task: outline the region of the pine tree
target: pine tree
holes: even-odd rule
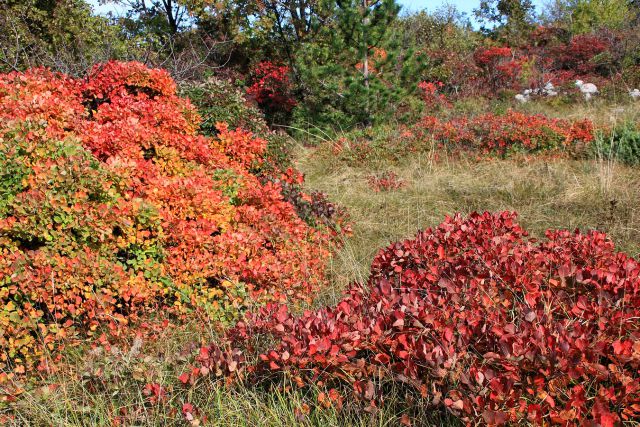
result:
[[[333,11],[330,20],[325,21],[316,41],[301,47],[296,65],[301,76],[304,100],[294,114],[298,126],[309,124],[325,129],[345,130],[357,126],[370,126],[393,114],[392,103],[398,101],[408,91],[415,90],[415,86],[400,84],[400,80],[420,79],[418,71],[420,60],[408,46],[404,46],[394,27],[400,8],[393,0],[337,0],[332,5]]]

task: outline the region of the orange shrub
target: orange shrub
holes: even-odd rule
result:
[[[323,271],[335,232],[321,221],[313,228],[299,216],[295,206],[286,200],[281,183],[276,179],[262,179],[252,173],[264,159],[266,142],[247,132],[219,126],[220,136],[213,140],[196,134],[200,118],[188,100],[177,97],[175,83],[164,70],[150,70],[139,63],[111,62],[96,66],[82,81],[41,69],[0,76],[0,228],[0,369],[4,372],[0,382],[37,365],[42,370],[51,369],[63,345],[94,334],[108,326],[113,334],[125,334],[140,318],[167,318],[194,309],[225,323],[237,318],[248,306],[269,301],[306,302],[323,280]]]
[[[502,155],[515,151],[534,152],[565,149],[571,150],[577,143],[590,143],[594,138],[594,128],[593,123],[586,119],[574,122],[546,117],[542,115],[530,115],[510,110],[504,115],[497,115],[489,113],[470,118],[464,117],[459,117],[446,121],[430,116],[423,117],[413,129],[412,136],[419,141],[429,139],[454,150],[475,150],[485,153],[497,153]]]

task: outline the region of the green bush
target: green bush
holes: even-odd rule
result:
[[[205,135],[213,137],[217,134],[216,123],[221,122],[227,123],[231,129],[241,128],[252,132],[267,141],[267,148],[264,161],[260,171],[253,171],[259,175],[271,174],[277,170],[284,170],[291,166],[291,154],[292,142],[290,137],[284,133],[270,130],[262,112],[253,104],[247,100],[242,90],[228,81],[211,76],[202,82],[185,84],[181,89],[181,96],[189,98],[196,107],[202,119],[200,126],[200,132]]]
[[[629,165],[640,165],[640,130],[635,123],[627,122],[622,125],[618,126],[607,132],[603,131],[598,132],[595,140],[592,146],[592,155],[595,157],[616,160]]]
[[[226,122],[232,130],[239,127],[261,135],[268,132],[268,127],[262,113],[253,105],[247,101],[242,91],[230,82],[213,77],[208,77],[205,81],[197,83],[187,83],[181,89],[181,96],[189,98],[197,108],[202,118],[200,128],[202,133],[208,136],[215,136],[217,132],[215,126],[217,122]]]

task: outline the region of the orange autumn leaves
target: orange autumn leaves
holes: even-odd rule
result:
[[[322,282],[324,264],[330,253],[333,231],[320,223],[312,228],[298,214],[294,206],[285,199],[280,182],[259,177],[267,142],[243,130],[231,130],[221,123],[218,138],[210,139],[197,134],[199,116],[188,100],[177,97],[175,84],[166,71],[149,69],[138,63],[111,62],[95,66],[82,80],[40,69],[0,76],[0,164],[2,172],[0,215],[0,347],[0,366],[4,380],[36,364],[42,370],[52,369],[63,345],[110,327],[111,334],[126,334],[128,326],[143,318],[166,317],[196,310],[215,320],[231,321],[250,305],[271,301],[305,301]]]

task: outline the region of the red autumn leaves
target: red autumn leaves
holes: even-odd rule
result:
[[[270,61],[263,61],[256,65],[251,74],[251,79],[252,83],[247,89],[247,94],[254,99],[261,108],[267,112],[271,112],[282,111],[289,112],[296,106],[296,101],[292,93],[293,89],[289,77],[291,71],[288,66],[278,65]]]
[[[386,171],[382,173],[375,175],[371,175],[366,178],[370,188],[377,192],[395,190],[405,187],[408,184],[393,171]]]
[[[320,400],[321,406],[343,405],[346,392],[369,403],[383,401],[390,384],[446,408],[466,421],[499,424],[511,421],[550,422],[567,425],[592,421],[605,426],[640,417],[640,266],[637,260],[617,252],[603,233],[548,232],[545,241],[532,242],[511,213],[457,215],[409,240],[392,244],[376,255],[367,284],[350,286],[336,306],[293,315],[284,304],[308,301],[323,282],[323,268],[334,231],[326,223],[337,210],[320,195],[306,195],[291,189],[302,179],[293,171],[277,171],[267,178],[260,175],[266,144],[261,138],[220,125],[216,140],[197,135],[198,116],[188,101],[176,97],[174,84],[166,73],[133,63],[109,63],[96,68],[81,81],[40,69],[0,76],[0,161],[5,169],[0,210],[1,356],[4,382],[34,365],[45,371],[54,369],[62,346],[108,328],[113,335],[130,333],[136,322],[158,312],[168,317],[196,312],[233,319],[254,303],[270,303],[228,332],[225,345],[215,344],[201,348],[193,367],[178,378],[186,386],[205,376],[260,381],[285,373],[300,387],[321,382],[331,388]],[[445,123],[427,116],[416,131],[457,147],[494,151],[552,149],[593,138],[590,122],[571,123],[512,112],[504,116],[487,115]],[[165,389],[152,383],[142,391],[152,403],[164,399]],[[273,344],[259,351],[252,346],[266,335]],[[184,417],[195,419],[195,409],[184,405]]]
[[[95,66],[82,80],[40,69],[0,76],[0,161],[9,174],[2,177],[6,203],[0,206],[0,283],[4,284],[0,299],[2,328],[0,365],[4,380],[34,365],[49,371],[55,364],[43,355],[52,353],[54,363],[63,345],[109,327],[112,334],[127,334],[135,322],[159,312],[168,317],[196,311],[216,319],[234,319],[251,305],[272,301],[300,302],[308,299],[323,281],[323,271],[335,233],[320,220],[312,228],[287,198],[280,176],[293,173],[270,169],[268,174],[262,170],[267,142],[247,132],[220,125],[216,140],[197,135],[199,116],[188,100],[177,97],[175,84],[166,71],[149,69],[138,63],[111,62]],[[298,197],[312,198],[298,192]]]
[[[594,137],[594,126],[588,119],[572,122],[565,120],[549,118],[542,115],[530,115],[510,110],[504,115],[497,115],[488,113],[469,118],[465,117],[458,117],[445,121],[433,116],[424,116],[412,130],[411,136],[420,141],[432,140],[444,147],[454,150],[472,150],[482,153],[491,153],[506,154],[510,152],[532,152],[567,149],[571,150],[578,144],[590,143]]]
[[[490,97],[503,90],[519,90],[544,86],[548,82],[568,90],[577,78],[598,82],[599,86],[605,87],[622,76],[615,74],[614,59],[625,50],[624,41],[627,37],[622,34],[607,33],[575,35],[567,39],[557,28],[547,27],[539,27],[533,33],[528,43],[517,46],[496,46],[480,47],[473,52],[473,61],[465,62],[465,58],[449,54],[454,69],[460,73],[454,81],[449,83],[462,87],[462,93],[471,90],[476,90]]]
[[[505,213],[449,217],[439,227],[421,232],[413,239],[391,245],[376,256],[367,285],[353,285],[336,306],[294,315],[283,306],[270,305],[229,333],[227,352],[213,344],[199,362],[228,378],[246,377],[255,381],[272,377],[275,372],[284,373],[300,386],[322,383],[330,387],[350,386],[352,395],[366,401],[382,401],[391,383],[423,396],[434,405],[442,405],[465,421],[497,424],[527,420],[534,423],[581,424],[590,420],[604,426],[640,417],[640,265],[638,261],[614,250],[613,244],[601,232],[577,233],[550,230],[545,241],[528,240],[526,232],[515,222],[515,214]],[[276,341],[257,361],[238,367],[247,353],[255,351],[250,344],[263,334]],[[230,361],[234,362],[233,373],[229,368]]]

